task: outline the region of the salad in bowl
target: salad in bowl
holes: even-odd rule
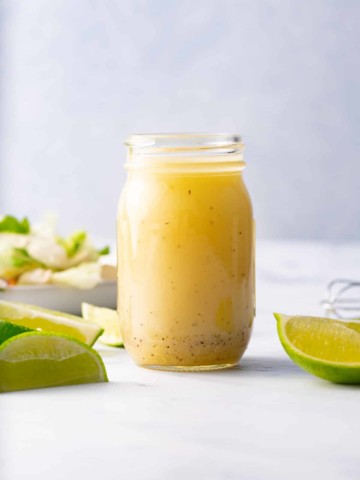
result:
[[[111,252],[108,246],[97,250],[84,230],[77,231],[66,237],[62,237],[56,234],[53,222],[46,222],[37,226],[32,226],[27,218],[19,219],[10,215],[0,217],[0,289],[5,290],[10,289],[15,286],[32,285],[58,285],[69,286],[81,289],[91,289],[105,280],[115,280],[115,267],[111,265],[106,265],[100,260]]]

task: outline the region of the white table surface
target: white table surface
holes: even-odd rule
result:
[[[360,479],[360,387],[334,385],[303,372],[288,359],[277,338],[272,311],[303,314],[322,314],[319,300],[323,297],[325,284],[334,277],[360,278],[360,244],[337,245],[309,242],[260,242],[258,247],[257,292],[258,312],[250,345],[240,365],[232,370],[204,373],[174,373],[151,371],[135,366],[124,350],[100,348],[107,366],[110,383],[1,394],[0,400],[0,480],[126,479],[177,480],[190,479],[223,480],[227,479],[264,480],[300,479],[355,480]]]

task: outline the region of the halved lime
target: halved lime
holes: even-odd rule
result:
[[[33,330],[23,326],[14,324],[13,323],[2,320],[0,320],[0,344],[1,344],[7,340],[12,337],[26,332],[33,331]]]
[[[69,385],[108,381],[105,367],[101,358],[97,352],[82,342],[67,336],[41,332],[26,332],[11,338],[0,345],[0,392]]]
[[[30,305],[14,302],[0,301],[0,318],[17,325],[21,325],[33,329],[39,329],[50,332],[69,335],[92,346],[104,330],[98,326],[85,321],[80,317]]]
[[[116,310],[114,310],[107,308],[99,307],[86,303],[82,303],[82,314],[84,319],[90,322],[94,323],[98,325],[104,329],[104,333],[99,337],[99,342],[109,346],[124,347],[122,336],[120,330],[120,324]]]
[[[299,316],[292,316],[275,313],[274,315],[277,320],[277,327],[280,340],[289,357],[299,366],[305,370],[317,376],[336,383],[355,384],[360,384],[360,321],[342,321],[319,317]]]

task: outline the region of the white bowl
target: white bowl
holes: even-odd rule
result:
[[[0,300],[19,302],[30,304],[78,315],[81,314],[81,303],[84,302],[93,304],[99,306],[115,309],[117,296],[116,287],[116,281],[105,281],[92,289],[86,290],[77,289],[72,287],[64,287],[52,285],[26,286],[15,286],[0,292]]]

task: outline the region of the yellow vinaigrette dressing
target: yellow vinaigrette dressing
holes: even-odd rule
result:
[[[120,323],[126,349],[137,364],[147,367],[174,370],[200,370],[230,367],[238,362],[245,350],[250,336],[254,313],[254,244],[252,207],[241,173],[245,165],[242,159],[242,146],[238,136],[224,135],[133,135],[127,140],[128,152],[128,179],[120,200],[118,218],[118,307]]]

